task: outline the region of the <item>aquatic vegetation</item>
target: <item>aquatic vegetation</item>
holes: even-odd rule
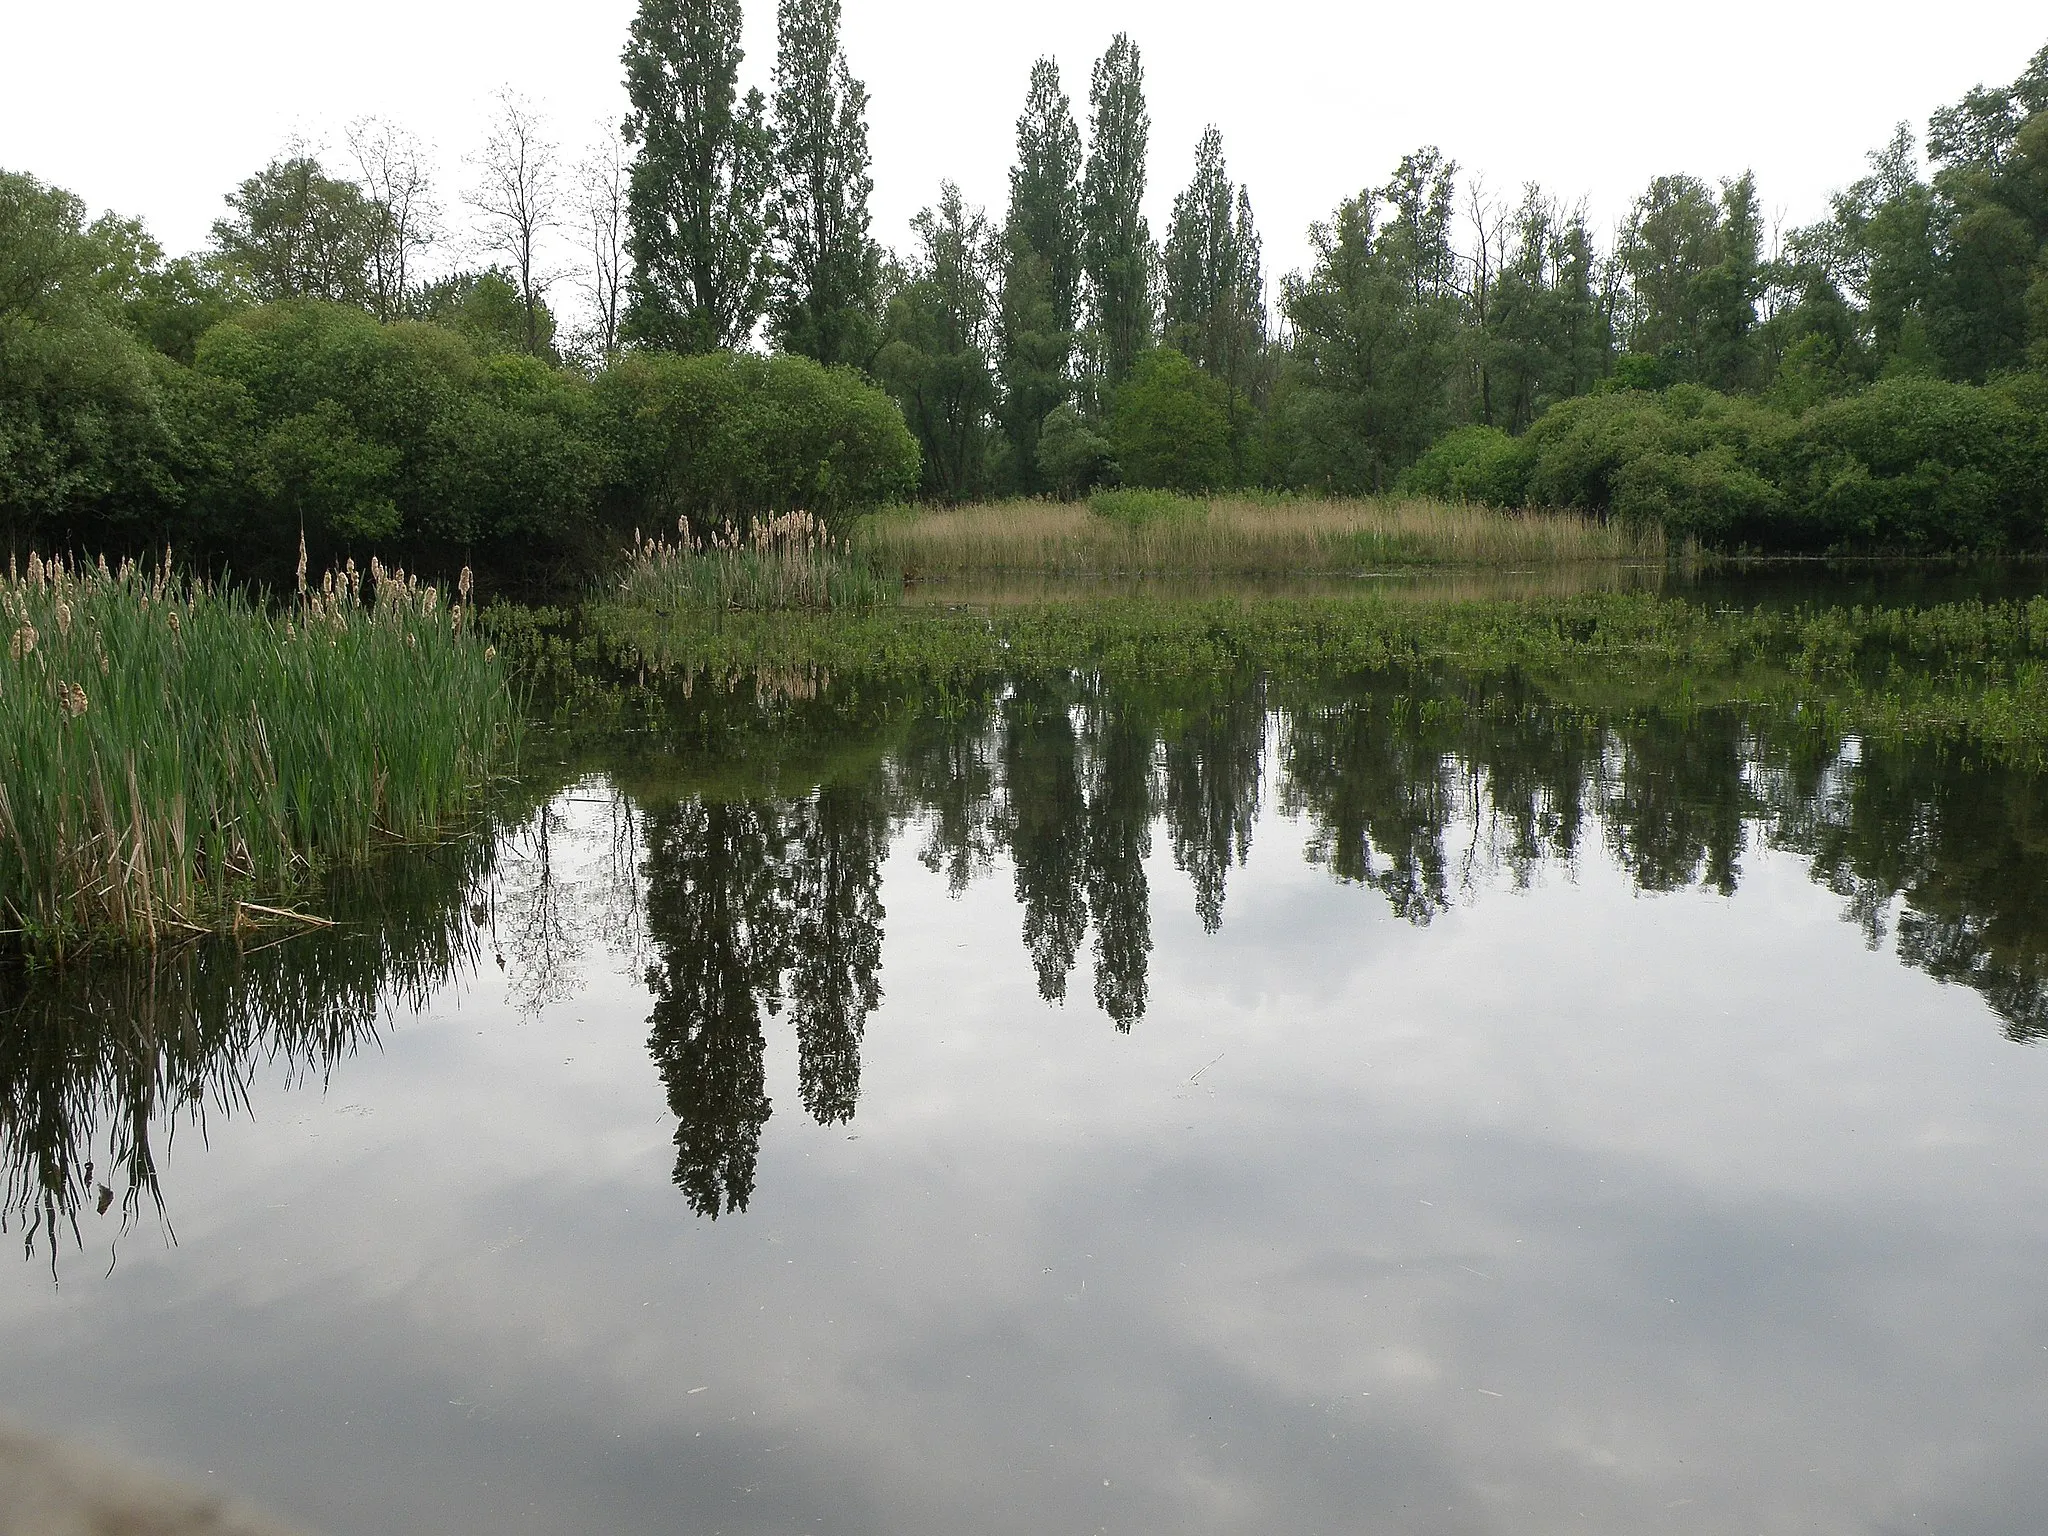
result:
[[[638,537],[619,589],[626,599],[661,612],[823,610],[867,608],[894,599],[896,582],[882,580],[817,518],[802,510],[757,519],[743,529],[729,522],[702,534],[695,533],[686,519],[679,519],[677,541]]]
[[[269,608],[241,591],[171,574],[168,557],[153,569],[31,560],[0,583],[0,627],[8,636],[0,670],[0,923],[17,948],[59,959],[82,942],[147,943],[281,917],[269,908],[303,892],[327,868],[361,862],[393,843],[438,838],[471,812],[516,749],[520,721],[501,663],[469,621],[467,574],[450,603],[437,588],[397,571],[346,569],[300,591],[292,603]]]
[[[737,615],[718,625],[625,602],[595,605],[587,620],[603,644],[652,673],[723,678],[795,674],[812,667],[840,676],[951,679],[1077,671],[1154,679],[1255,671],[1298,682],[1389,672],[1415,676],[1529,679],[1558,701],[1638,702],[1680,708],[1739,702],[1829,714],[1865,732],[1899,738],[1967,737],[2018,760],[2048,753],[2048,602],[1958,603],[1916,608],[1791,608],[1730,610],[1636,593],[1506,602],[1411,604],[1371,597],[1192,600],[1120,598],[985,609],[902,607],[843,614]]]
[[[1004,570],[1112,573],[1343,573],[1412,565],[1540,565],[1581,562],[1662,561],[1667,554],[1663,535],[1653,527],[1608,525],[1574,513],[1517,513],[1423,499],[1335,500],[1231,495],[1192,499],[1161,491],[1099,492],[1087,503],[1018,500],[940,509],[894,509],[866,519],[854,534],[854,548],[882,569],[914,576]]]

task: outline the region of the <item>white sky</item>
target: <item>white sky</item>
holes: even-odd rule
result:
[[[1753,167],[1769,218],[1812,219],[1901,117],[1923,129],[1929,111],[1979,82],[2005,83],[2048,38],[2048,12],[2034,0],[1954,0],[1943,6],[1731,0],[1710,9],[1607,0],[1564,6],[1476,0],[1451,8],[1272,0],[1255,6],[1139,0],[988,7],[931,0],[846,0],[845,37],[854,71],[870,84],[877,237],[907,245],[907,220],[947,176],[999,216],[1017,115],[1033,57],[1053,53],[1084,123],[1089,66],[1116,30],[1129,30],[1142,47],[1153,120],[1151,218],[1157,234],[1205,122],[1221,127],[1232,174],[1249,185],[1273,277],[1306,262],[1306,226],[1362,186],[1382,182],[1403,151],[1432,141],[1506,197],[1531,177],[1569,199],[1587,196],[1603,229],[1652,175],[1681,170],[1712,179]],[[358,0],[346,7],[231,0],[0,0],[0,164],[76,190],[94,208],[139,214],[173,253],[202,245],[225,192],[298,132],[340,150],[344,123],[370,112],[405,122],[438,148],[443,199],[454,208],[495,87],[509,84],[542,105],[568,146],[624,110],[618,61],[633,1]],[[746,79],[766,86],[773,55],[773,3],[748,0]]]

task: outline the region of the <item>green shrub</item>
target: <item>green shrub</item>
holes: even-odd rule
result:
[[[88,228],[79,199],[24,175],[0,172],[0,540],[15,548],[36,540],[161,522],[182,500],[177,474],[178,440],[165,412],[167,380],[178,370],[124,329],[117,297],[102,280],[104,220]]]
[[[1472,501],[1507,509],[1523,504],[1529,469],[1529,453],[1522,442],[1499,428],[1475,425],[1455,429],[1436,442],[1400,479],[1401,490],[1449,501]]]
[[[1881,382],[1859,395],[1818,406],[1801,420],[1798,437],[1802,492],[1831,543],[1903,550],[2040,548],[2044,540],[2044,482],[2048,476],[2048,385],[2016,379],[1986,388],[1910,376]]]
[[[1635,391],[1603,393],[1560,402],[1532,424],[1523,441],[1528,464],[1526,495],[1530,504],[1572,508],[1641,525],[1658,525],[1674,540],[1691,536],[1711,545],[1760,544],[1780,539],[1806,543],[1779,480],[1793,420],[1754,401],[1721,395],[1689,384],[1657,394]]]
[[[1182,353],[1162,346],[1142,356],[1116,392],[1110,420],[1110,439],[1127,484],[1191,492],[1214,490],[1232,479],[1231,426],[1220,383],[1203,374]]]
[[[431,324],[381,324],[362,311],[312,300],[250,310],[211,330],[199,343],[194,371],[218,387],[210,427],[225,447],[228,482],[215,495],[215,523],[206,530],[244,572],[288,569],[302,528],[317,561],[368,555],[451,568],[479,556],[502,568],[556,557],[590,536],[600,460],[588,423],[590,393],[578,380],[530,357],[480,358],[463,338]]]
[[[1040,427],[1036,466],[1060,498],[1070,500],[1090,492],[1097,485],[1116,482],[1121,472],[1111,443],[1092,428],[1074,405],[1065,401],[1049,412]]]
[[[917,491],[920,469],[919,449],[894,401],[851,369],[824,367],[804,357],[716,353],[686,357],[661,354],[631,355],[600,378],[594,393],[612,445],[610,498],[614,520],[652,529],[673,527],[680,516],[702,529],[730,520],[743,528],[759,517],[798,510],[809,511],[839,533],[860,513]]]

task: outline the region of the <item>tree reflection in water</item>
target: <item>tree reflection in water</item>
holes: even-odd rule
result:
[[[1230,874],[1244,865],[1268,804],[1307,823],[1309,858],[1417,925],[1491,890],[1604,856],[1643,890],[1738,892],[1746,855],[1765,846],[1802,856],[1874,947],[1892,938],[1901,961],[1980,992],[2014,1040],[2048,1039],[2048,776],[1974,750],[1846,741],[1801,716],[1725,709],[1672,713],[1553,702],[1525,683],[1431,689],[1380,680],[1287,691],[1253,678],[1132,687],[1067,675],[943,692],[822,690],[797,704],[760,697],[685,700],[662,750],[617,760],[508,839],[411,858],[336,890],[352,926],[252,954],[210,945],[149,965],[100,962],[53,976],[0,976],[0,1137],[5,1223],[52,1245],[105,1184],[129,1221],[160,1198],[157,1143],[173,1126],[242,1107],[259,1063],[318,1080],[374,1033],[384,1008],[411,1006],[478,960],[483,937],[506,962],[514,1005],[536,1010],[575,991],[582,951],[598,937],[643,974],[652,1000],[648,1042],[675,1120],[675,1179],[693,1210],[711,1217],[747,1209],[770,1105],[764,1063],[769,1028],[786,1013],[794,1030],[802,1107],[821,1126],[851,1121],[859,1100],[864,1032],[882,997],[882,863],[896,837],[915,825],[920,859],[957,895],[1005,862],[1039,996],[1060,1005],[1092,931],[1093,1001],[1119,1031],[1139,1027],[1150,1001],[1155,824],[1209,934],[1223,927]],[[567,873],[564,806],[608,804],[594,859]]]

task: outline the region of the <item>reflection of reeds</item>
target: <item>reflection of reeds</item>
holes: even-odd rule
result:
[[[679,519],[677,542],[637,537],[621,590],[628,599],[667,612],[694,609],[714,611],[828,610],[871,607],[895,596],[895,581],[882,581],[816,518],[807,512],[798,511],[758,520],[743,531],[728,523],[700,537]]]
[[[496,655],[468,631],[466,571],[455,602],[400,572],[343,570],[300,592],[293,606],[272,611],[234,591],[128,563],[119,570],[31,558],[27,570],[0,579],[0,626],[10,638],[0,669],[0,925],[31,949],[58,955],[82,938],[153,944],[180,934],[237,926],[249,915],[241,903],[287,898],[323,869],[366,859],[381,844],[429,837],[469,810],[518,726]]]
[[[480,838],[399,852],[367,870],[338,870],[325,893],[347,927],[296,936],[248,951],[223,940],[204,940],[158,956],[118,955],[62,970],[0,971],[0,1231],[19,1225],[27,1249],[49,1242],[52,1260],[65,1227],[77,1239],[81,1207],[92,1204],[94,1183],[120,1198],[125,1229],[149,1202],[161,1210],[157,1147],[183,1122],[203,1130],[208,1113],[232,1113],[245,1106],[256,1071],[267,1066],[294,1078],[323,1078],[339,1061],[374,1038],[384,1009],[415,1009],[451,974],[474,967],[478,945],[471,904],[481,900],[494,860],[494,842]]]
[[[910,574],[1011,570],[1108,573],[1346,573],[1403,565],[1532,565],[1665,558],[1661,532],[1600,523],[1568,512],[1512,512],[1414,499],[1256,501],[1221,497],[1189,503],[1175,514],[1135,518],[1099,515],[1084,504],[1024,501],[890,512],[870,520],[856,536],[855,548],[882,569]]]

